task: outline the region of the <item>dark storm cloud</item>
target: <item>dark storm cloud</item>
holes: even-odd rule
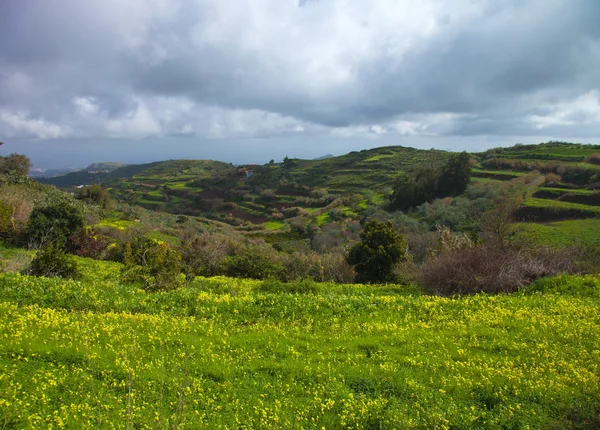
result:
[[[535,0],[521,1],[487,0],[381,0],[377,2],[340,0],[301,1],[295,0],[135,0],[123,1],[37,0],[5,0],[0,3],[0,27],[5,37],[0,38],[0,136],[11,138],[73,139],[190,136],[205,138],[327,135],[334,132],[352,136],[395,134],[432,136],[507,135],[535,136],[556,135],[600,136],[600,25],[600,1]]]

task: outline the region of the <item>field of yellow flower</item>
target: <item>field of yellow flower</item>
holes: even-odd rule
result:
[[[225,278],[198,279],[188,288],[167,292],[150,293],[118,282],[119,264],[81,260],[87,276],[81,281],[39,278],[9,273],[0,274],[0,428],[210,428],[418,428],[459,429],[482,428],[600,428],[600,277],[564,277],[539,282],[524,293],[495,296],[481,295],[451,299],[427,296],[403,287],[299,283],[286,284]]]

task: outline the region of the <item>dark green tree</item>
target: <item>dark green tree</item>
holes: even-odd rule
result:
[[[406,210],[436,198],[438,179],[435,169],[431,166],[420,166],[412,176],[402,171],[397,178],[394,187],[393,192],[390,196],[391,208],[399,210]]]
[[[401,172],[396,179],[392,194],[390,196],[390,205],[392,209],[399,210],[405,210],[411,207],[415,201],[416,185],[414,178],[410,175],[404,172]]]
[[[357,273],[357,281],[367,283],[374,283],[389,282],[394,280],[394,268],[398,263],[406,258],[406,243],[402,234],[398,233],[391,222],[380,222],[376,220],[371,220],[360,235],[361,241],[352,247],[349,252],[347,258],[348,264],[352,265]]]
[[[471,171],[470,156],[465,152],[458,154],[452,155],[446,164],[442,168],[438,181],[437,197],[457,196],[465,191],[471,180]]]
[[[295,166],[296,165],[296,161],[286,156],[285,157],[283,160],[283,168],[288,169],[289,169]]]

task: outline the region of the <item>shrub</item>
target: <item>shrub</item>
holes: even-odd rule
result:
[[[81,277],[75,259],[71,256],[65,253],[62,247],[56,243],[49,243],[37,251],[37,252],[25,273],[36,276],[55,277],[60,277],[68,279],[76,279]]]
[[[113,206],[114,202],[110,197],[107,190],[98,184],[96,184],[82,188],[77,192],[76,197],[77,198],[84,201],[89,204],[97,205],[103,209],[109,209]]]
[[[600,165],[600,153],[593,153],[587,160],[587,162],[592,164],[599,165]]]
[[[9,205],[4,202],[0,200],[0,239],[8,241],[11,241],[15,234],[15,230],[12,221],[12,209]]]
[[[545,175],[545,177],[544,184],[548,184],[557,183],[561,181],[561,176],[555,173],[549,173]]]
[[[182,280],[180,276],[181,270],[181,256],[176,251],[169,248],[167,244],[158,242],[143,236],[137,236],[125,245],[124,256],[124,266],[121,273],[121,279],[126,282],[134,282],[141,283],[144,289],[153,291],[162,290],[170,290],[178,288],[182,285]]]
[[[353,246],[348,253],[347,262],[354,267],[357,273],[357,278],[359,282],[388,282],[393,280],[393,272],[394,268],[398,263],[406,258],[406,243],[403,236],[397,232],[391,222],[382,223],[372,219],[366,226],[360,236],[361,242]]]
[[[82,229],[84,225],[84,219],[81,211],[68,203],[59,203],[54,205],[45,207],[38,207],[33,210],[30,216],[27,228],[27,233],[29,245],[34,247],[38,247],[48,243],[57,243],[62,247],[66,242],[68,237],[72,234]]]
[[[527,250],[503,249],[489,244],[481,246],[442,253],[424,264],[417,275],[418,282],[424,290],[430,293],[445,296],[481,293],[510,293],[521,289],[536,279],[542,277],[575,271],[575,265],[567,252],[554,250],[541,250],[534,252]]]
[[[91,231],[79,230],[69,236],[67,248],[69,252],[78,256],[98,259],[102,256],[108,247],[108,243],[100,237],[96,235],[93,235]]]
[[[346,261],[342,254],[334,253],[321,254],[316,252],[309,252],[301,253],[297,252],[293,254],[284,254],[279,257],[284,269],[281,279],[288,281],[309,278],[319,282],[351,283],[354,279],[356,274],[352,268]]]
[[[190,280],[197,276],[204,276],[209,277],[221,274],[223,260],[229,255],[237,253],[241,246],[228,237],[215,234],[204,233],[204,234],[189,241],[185,241],[180,249],[182,259],[183,269],[187,279]]]
[[[265,253],[257,252],[248,252],[242,255],[228,256],[223,262],[223,268],[224,272],[227,276],[244,278],[261,279],[278,278],[282,276],[283,268],[280,264],[271,260]]]

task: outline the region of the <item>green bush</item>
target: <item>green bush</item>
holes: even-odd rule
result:
[[[163,290],[171,290],[182,286],[183,282],[181,272],[181,255],[174,250],[169,248],[167,244],[158,242],[143,236],[137,236],[125,245],[124,256],[124,266],[121,273],[121,281],[140,283],[144,289],[152,291]]]
[[[283,266],[271,260],[268,255],[258,252],[256,253],[248,252],[242,255],[229,256],[224,259],[223,264],[223,271],[227,276],[244,278],[259,279],[280,278],[283,273]]]
[[[61,247],[65,245],[69,236],[74,233],[81,230],[84,226],[84,218],[82,212],[77,208],[72,205],[64,202],[45,207],[38,207],[33,210],[28,221],[27,234],[29,245],[34,247],[41,246],[48,243],[58,243]]]
[[[54,277],[60,277],[68,279],[76,279],[81,277],[75,258],[65,253],[62,247],[56,243],[49,243],[38,251],[26,272],[31,275],[37,276]]]

